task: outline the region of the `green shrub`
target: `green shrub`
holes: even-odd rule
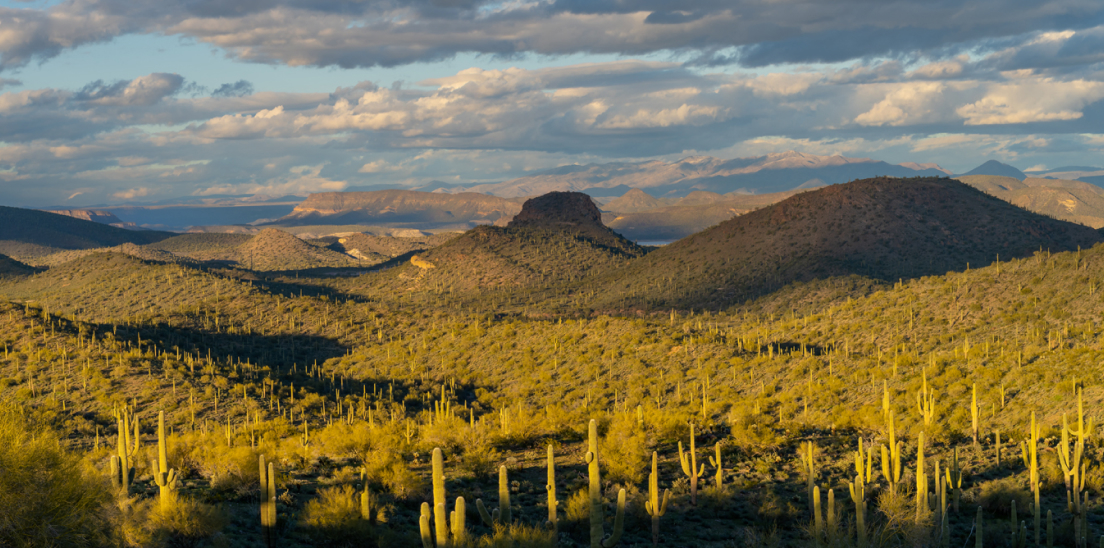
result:
[[[102,510],[109,497],[104,478],[90,477],[94,471],[84,472],[78,459],[61,449],[59,440],[51,433],[28,423],[15,408],[5,405],[0,408],[0,510],[0,545],[17,547],[30,546],[91,546],[103,543],[109,534],[109,525]]]
[[[309,530],[312,539],[325,541],[325,544],[333,546],[358,546],[370,544],[369,539],[375,536],[372,524],[368,521],[361,518],[358,495],[355,490],[349,485],[338,487],[323,488],[318,492],[318,496],[306,503],[302,516],[302,524]]]

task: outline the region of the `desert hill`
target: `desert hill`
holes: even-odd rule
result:
[[[1011,177],[985,175],[957,176],[961,181],[987,193],[1023,208],[1059,219],[1086,225],[1095,228],[1104,227],[1104,188],[1080,181],[1043,178],[1026,178],[1021,181]]]
[[[284,271],[331,267],[355,267],[359,265],[355,258],[323,247],[312,245],[284,231],[274,228],[266,228],[244,243],[235,248],[234,258],[241,267],[258,271]]]
[[[435,288],[441,290],[468,292],[497,288],[550,288],[581,280],[596,273],[609,271],[643,255],[645,250],[601,224],[601,213],[590,197],[582,193],[555,192],[526,201],[519,213],[506,227],[480,226],[412,258],[410,262],[386,273],[384,284],[405,290]]]
[[[794,282],[854,274],[884,280],[919,277],[986,265],[998,258],[1022,257],[1040,249],[1058,251],[1090,247],[1104,238],[1092,229],[1029,212],[954,180],[935,178],[906,179],[876,178],[801,193],[771,206],[738,217],[664,247],[612,275],[604,291],[614,302],[630,294],[649,295],[647,303],[666,307],[673,304],[715,306],[760,295]]]
[[[437,246],[457,236],[457,233],[445,233],[421,236],[402,237],[388,236],[380,236],[362,233],[354,233],[334,238],[326,238],[322,240],[335,239],[330,244],[331,249],[356,257],[378,256],[384,258],[392,258],[414,252],[420,252]]]
[[[37,210],[0,206],[0,253],[22,260],[51,254],[64,250],[88,249],[110,247],[128,243],[141,245],[159,241],[171,237],[172,233],[148,231],[133,231],[73,217]]]
[[[606,203],[602,208],[606,211],[621,213],[633,213],[651,210],[670,205],[673,200],[667,199],[661,200],[652,196],[643,190],[638,188],[633,188],[621,196],[614,199]]]
[[[292,213],[269,224],[294,226],[299,225],[373,225],[406,226],[422,229],[449,226],[462,226],[466,228],[476,224],[498,223],[503,224],[520,211],[521,205],[519,201],[481,194],[467,193],[452,194],[403,190],[382,190],[363,192],[335,192],[312,194],[295,208]]]

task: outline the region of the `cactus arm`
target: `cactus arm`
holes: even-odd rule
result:
[[[479,510],[479,517],[484,523],[488,527],[495,527],[495,519],[487,511],[487,507],[482,504],[482,498],[476,498],[476,509]]]
[[[626,495],[624,489],[620,489],[618,494],[617,507],[615,518],[614,527],[612,534],[601,542],[602,548],[612,548],[618,544],[623,532],[625,508],[626,504]]]
[[[457,497],[454,506],[455,509],[451,512],[451,530],[453,538],[457,545],[463,545],[467,538],[466,523],[466,505],[464,497]]]
[[[423,502],[421,508],[421,513],[419,521],[420,527],[420,535],[423,548],[434,548],[432,533],[430,526],[430,508],[428,502]]]

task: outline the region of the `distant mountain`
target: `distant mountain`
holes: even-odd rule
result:
[[[483,194],[469,193],[454,194],[393,189],[367,192],[335,192],[312,194],[289,214],[267,224],[289,226],[320,225],[354,225],[361,224],[395,226],[408,226],[414,228],[434,228],[446,226],[470,226],[493,223],[505,224],[521,210],[521,200],[512,200]]]
[[[609,305],[690,306],[720,307],[768,293],[788,284],[837,276],[857,275],[883,280],[917,277],[990,264],[999,255],[1002,260],[1030,255],[1040,248],[1058,251],[1087,247],[1104,240],[1104,236],[1090,228],[1045,217],[1014,206],[957,181],[943,178],[906,179],[874,178],[801,193],[776,204],[742,215],[663,247],[607,277],[600,290]],[[633,295],[649,295],[635,302]]]
[[[780,201],[804,190],[794,190],[785,192],[766,194],[738,194],[718,195],[711,193],[694,193],[676,201],[666,198],[665,202],[674,201],[677,205],[664,206],[622,213],[613,212],[614,201],[607,204],[606,209],[611,212],[604,216],[604,222],[612,229],[633,241],[670,241],[680,239],[742,214]],[[687,201],[691,205],[683,205]]]
[[[982,175],[956,177],[957,179],[984,192],[1034,212],[1096,228],[1104,227],[1104,188],[1081,181],[1039,178],[1027,178],[1022,181],[1009,177]]]
[[[59,251],[111,247],[129,243],[141,245],[162,240],[174,235],[166,232],[128,230],[70,216],[35,210],[0,206],[0,252],[25,262],[29,258],[49,255]]]
[[[650,195],[643,190],[634,188],[625,193],[625,194],[606,203],[602,208],[606,211],[621,213],[633,213],[651,210],[669,205],[671,205],[672,200],[668,200],[662,201]]]
[[[50,213],[67,216],[75,218],[119,227],[120,228],[129,228],[124,226],[124,222],[112,213],[107,211],[83,209],[58,209],[56,210],[44,210]]]
[[[990,160],[962,175],[968,176],[973,175],[987,175],[1009,177],[1021,180],[1028,178],[1026,174],[1014,167],[994,160]]]
[[[554,191],[578,191],[597,196],[618,196],[630,189],[641,189],[658,198],[681,198],[695,191],[706,191],[725,195],[737,191],[748,193],[771,193],[796,189],[807,183],[816,186],[841,183],[856,179],[877,176],[913,177],[918,176],[942,176],[949,173],[935,164],[914,164],[895,165],[866,158],[851,158],[840,156],[819,156],[791,151],[758,157],[727,160],[709,157],[688,157],[674,162],[654,161],[563,166],[505,182],[467,186],[466,191],[480,192],[506,197],[532,196]]]

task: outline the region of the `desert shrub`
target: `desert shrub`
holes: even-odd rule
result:
[[[630,413],[620,413],[614,417],[605,436],[600,444],[600,462],[603,474],[603,480],[635,486],[644,480],[647,467],[649,454],[647,450],[644,431],[638,424],[635,415]]]
[[[312,539],[324,540],[326,544],[334,546],[358,546],[370,543],[369,539],[375,536],[372,524],[368,521],[361,518],[358,495],[351,486],[346,485],[339,487],[322,488],[317,497],[307,502],[304,508],[301,520],[304,527],[310,530]]]
[[[1033,503],[1031,496],[1013,477],[986,482],[980,485],[980,491],[978,497],[978,503],[989,513],[1005,516],[1010,515],[1011,509],[1011,501],[1015,501],[1019,513],[1024,513]]]
[[[415,499],[421,494],[425,487],[425,480],[410,469],[400,453],[386,449],[378,449],[366,455],[364,463],[367,476],[370,482],[384,486],[397,498],[410,499]]]
[[[490,437],[483,428],[477,428],[470,431],[466,437],[465,443],[462,448],[462,454],[458,457],[460,470],[480,480],[484,480],[490,477],[497,469],[497,465],[501,460],[501,453],[495,449]]]
[[[101,509],[109,500],[108,491],[99,479],[94,479],[83,471],[79,460],[61,449],[58,439],[49,432],[28,423],[19,412],[8,406],[0,406],[0,510],[0,545],[17,547],[28,546],[87,546],[99,544],[106,539],[109,529]]]
[[[474,545],[480,548],[498,548],[502,547],[519,548],[555,548],[557,544],[556,540],[548,529],[535,526],[519,524],[511,524],[507,526],[496,526],[492,535],[480,537]]]
[[[163,508],[158,504],[149,511],[149,519],[153,534],[164,546],[184,548],[193,548],[208,540],[220,535],[228,520],[224,512],[215,506],[207,505],[186,497],[175,497],[170,505]]]

